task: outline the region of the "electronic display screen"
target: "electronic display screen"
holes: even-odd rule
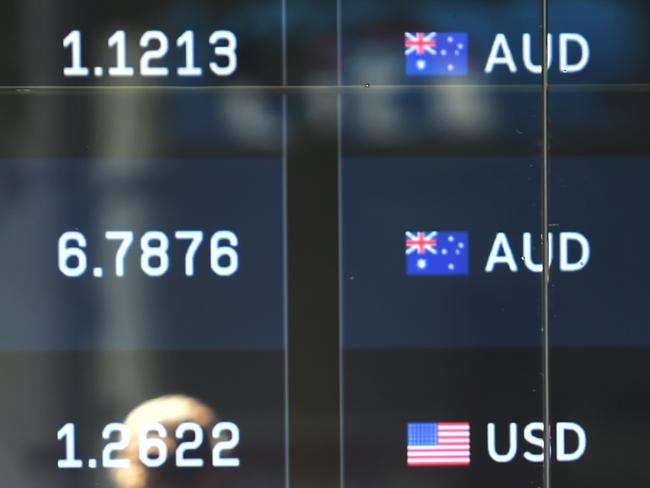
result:
[[[648,231],[650,69],[646,60],[650,8],[643,1],[526,0],[437,2],[381,0],[65,1],[7,0],[0,15],[0,382],[4,411],[0,419],[0,467],[5,485],[19,488],[404,487],[647,487],[650,475],[643,462],[650,422],[649,333],[645,313]]]

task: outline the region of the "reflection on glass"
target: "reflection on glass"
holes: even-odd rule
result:
[[[209,439],[211,431],[217,423],[217,416],[213,409],[201,401],[191,397],[182,395],[169,395],[146,401],[138,406],[126,416],[125,425],[133,440],[123,455],[131,463],[129,468],[113,471],[117,488],[210,488],[218,486],[216,472],[211,465],[211,452],[218,439]],[[145,462],[152,466],[160,463],[156,468],[145,466]],[[186,457],[183,446],[189,446]]]

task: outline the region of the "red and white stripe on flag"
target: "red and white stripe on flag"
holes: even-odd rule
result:
[[[435,445],[429,445],[407,446],[407,462],[408,466],[468,466],[470,463],[470,424],[467,422],[442,422],[438,424],[438,443]]]

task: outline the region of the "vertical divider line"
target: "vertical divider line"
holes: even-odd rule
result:
[[[542,314],[543,346],[542,356],[544,444],[543,483],[544,488],[551,488],[551,438],[550,391],[550,361],[549,346],[550,342],[549,325],[549,293],[550,271],[549,220],[549,99],[548,95],[549,87],[549,49],[548,0],[541,0],[542,30],[542,140],[543,147],[542,170],[542,249],[543,256],[542,299]]]
[[[285,89],[288,83],[287,42],[287,0],[281,0],[281,27],[282,35],[281,33],[282,51],[282,84]]]
[[[339,309],[338,313],[339,327],[339,480],[339,488],[344,488],[345,484],[344,457],[344,419],[344,339],[343,320],[344,316],[343,309],[344,304],[343,251],[343,180],[342,147],[342,28],[342,0],[337,0],[336,22],[337,26],[337,36],[336,40],[337,48],[337,149],[338,183],[338,225],[339,229],[338,236],[339,292]]]
[[[288,82],[287,51],[287,0],[281,0],[281,28],[282,58],[282,83],[283,87],[282,102],[282,168],[283,246],[283,304],[284,336],[283,340],[284,354],[284,448],[285,454],[284,458],[285,488],[290,488],[290,451],[289,444],[290,440],[289,385],[289,320],[288,275],[289,271],[288,262],[288,156],[288,122],[287,118],[288,113],[286,87]]]
[[[322,39],[327,39],[335,56],[336,3],[331,0],[316,0],[307,13],[310,17],[305,25],[303,3],[285,0],[287,5],[287,84],[282,89],[286,102],[288,275],[289,453],[289,487],[327,488],[338,486],[340,479],[340,463],[339,414],[340,405],[339,370],[339,269],[338,158],[336,136],[336,69],[332,62],[328,73],[329,79],[321,85],[312,85],[310,81],[320,76],[309,63],[294,66],[292,61],[302,59],[306,52],[300,43],[294,43],[293,26],[309,27],[314,20],[324,27],[315,34]],[[333,110],[321,110],[320,105],[325,100]]]
[[[283,342],[284,350],[284,412],[285,430],[284,434],[285,440],[285,487],[290,488],[289,477],[290,470],[289,447],[290,433],[289,396],[289,328],[288,281],[288,211],[287,184],[288,180],[287,161],[287,103],[286,94],[282,94],[282,115],[283,119],[282,128],[283,166],[282,170],[283,204],[283,284],[284,291],[283,296],[284,334]]]

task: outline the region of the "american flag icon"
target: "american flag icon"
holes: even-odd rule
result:
[[[405,32],[405,38],[404,43],[406,63],[406,75],[411,76],[465,76],[468,72],[468,34],[464,32]]]
[[[470,426],[469,422],[430,422],[426,423],[407,423],[407,465],[411,467],[426,466],[470,466]]]

